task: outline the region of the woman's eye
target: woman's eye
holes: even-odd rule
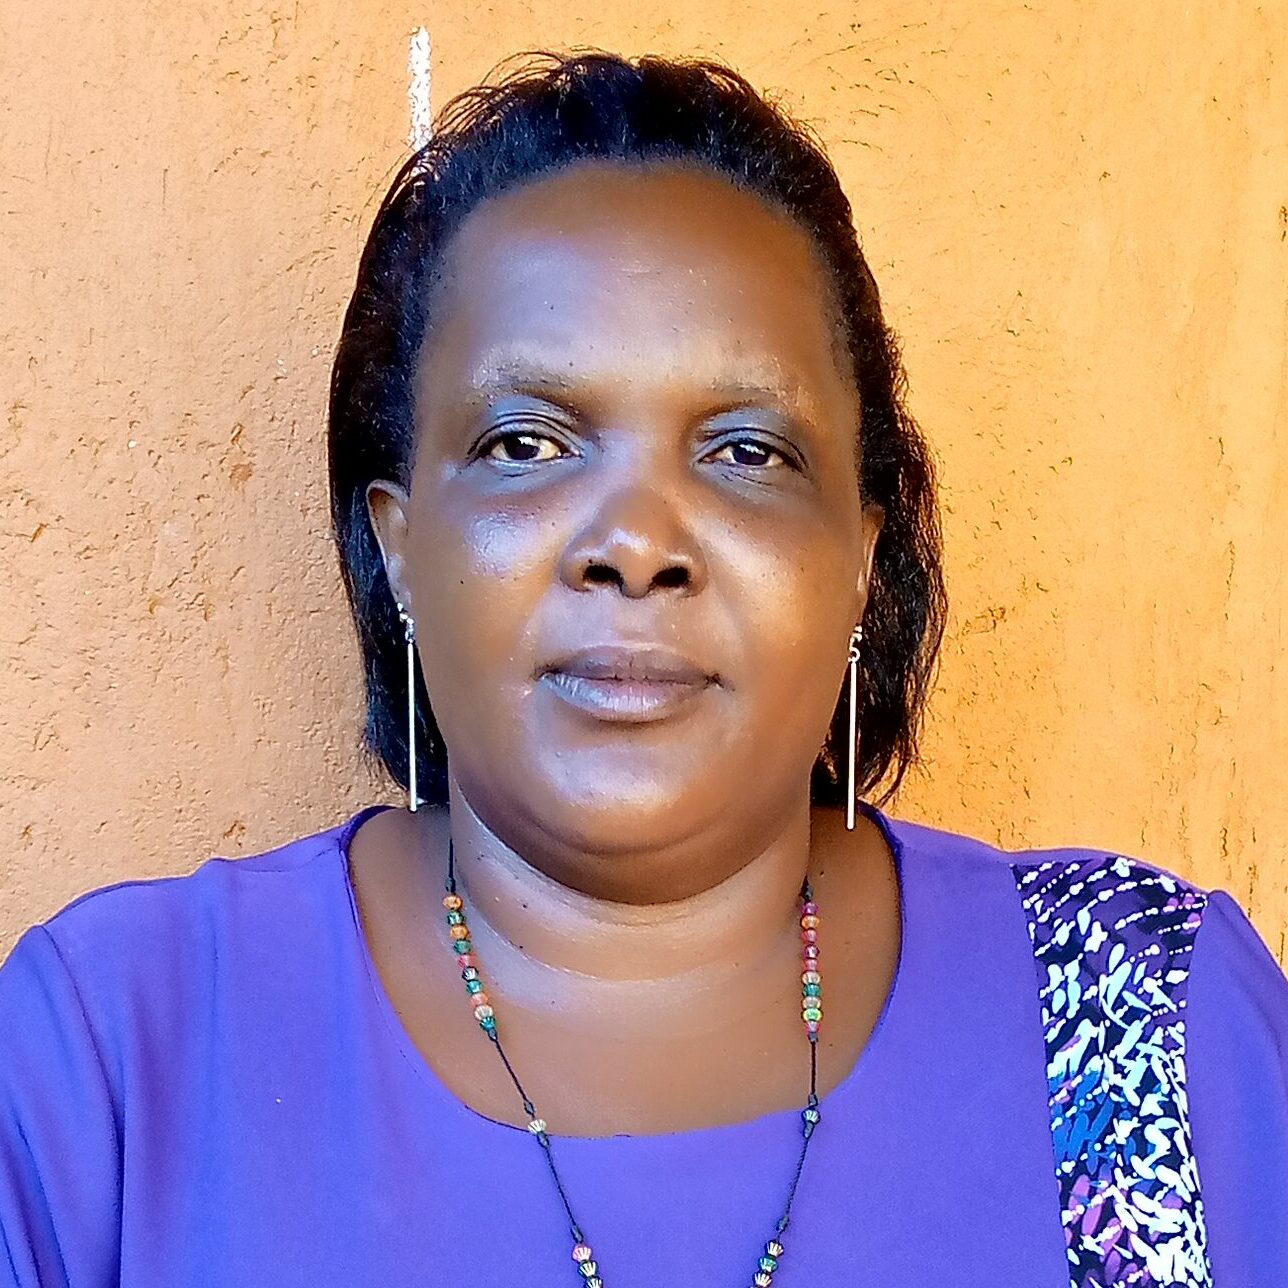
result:
[[[477,457],[508,464],[529,464],[557,459],[566,454],[556,440],[547,435],[533,432],[512,430],[494,435],[482,442],[476,450]],[[727,452],[726,462],[741,467],[759,468],[770,466],[772,458],[790,467],[794,464],[784,452],[756,439],[746,438],[728,442],[716,450],[713,457]]]
[[[759,467],[768,464],[767,457],[778,457],[780,461],[789,466],[793,464],[784,453],[773,447],[754,439],[739,439],[727,443],[717,450],[717,454],[731,451],[736,454],[743,454],[741,459],[731,459],[729,463],[741,466]]]
[[[477,454],[481,457],[505,463],[531,463],[537,461],[555,459],[556,454],[543,456],[539,455],[541,444],[558,449],[558,444],[549,436],[528,432],[511,431],[494,436],[480,445]],[[495,454],[495,449],[504,444],[518,444],[523,443],[517,454],[511,454],[508,445],[504,456]]]

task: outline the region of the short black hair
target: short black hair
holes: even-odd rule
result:
[[[452,234],[481,201],[576,163],[600,160],[646,166],[660,161],[706,168],[783,211],[808,233],[834,288],[841,349],[849,353],[862,412],[856,444],[861,498],[885,508],[863,624],[856,791],[862,795],[889,776],[882,802],[892,796],[918,754],[919,732],[947,612],[933,466],[926,443],[905,405],[906,382],[896,338],[883,319],[878,289],[857,241],[850,205],[821,143],[811,131],[728,66],[709,59],[622,56],[585,48],[569,54],[525,50],[522,65],[459,94],[436,116],[431,140],[402,163],[376,214],[364,248],[334,359],[329,399],[328,448],[333,534],[364,665],[366,704],[362,751],[405,790],[409,783],[405,640],[365,501],[368,483],[382,477],[410,489],[415,444],[414,371],[432,316],[432,290]],[[415,674],[418,795],[429,805],[447,802],[446,750],[417,664]],[[842,805],[846,799],[847,685],[841,685],[841,699],[811,774],[811,800]]]

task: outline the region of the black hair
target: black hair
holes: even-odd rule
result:
[[[436,116],[431,140],[402,163],[378,209],[364,249],[335,355],[330,388],[328,442],[332,525],[364,666],[366,703],[363,749],[403,788],[409,785],[404,634],[367,509],[366,488],[374,478],[390,479],[409,489],[415,448],[414,373],[432,314],[432,290],[452,234],[481,201],[578,162],[601,160],[644,166],[660,161],[704,167],[780,209],[808,233],[832,284],[842,352],[848,350],[862,411],[856,445],[861,499],[885,509],[862,626],[856,791],[863,795],[889,775],[882,801],[889,800],[918,756],[918,736],[947,611],[934,474],[928,447],[905,405],[906,381],[895,336],[884,322],[877,286],[860,249],[849,202],[814,132],[728,67],[708,59],[644,56],[632,60],[598,49],[559,54],[537,49],[520,55],[526,64],[458,95]],[[447,802],[446,753],[418,665],[415,674],[418,795],[429,805]],[[811,774],[811,800],[834,805],[846,801],[847,685]]]

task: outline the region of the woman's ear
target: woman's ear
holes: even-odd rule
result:
[[[860,605],[865,606],[869,595],[876,544],[884,522],[885,513],[883,507],[875,502],[864,507],[862,533],[862,552],[860,577],[855,587]]]
[[[387,579],[396,600],[409,605],[409,596],[405,582],[405,551],[408,501],[407,492],[398,484],[388,480],[373,480],[366,489],[366,502],[370,522],[381,552]]]

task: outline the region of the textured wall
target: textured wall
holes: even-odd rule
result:
[[[514,50],[541,44],[723,56],[818,127],[838,164],[909,365],[912,402],[941,462],[952,616],[928,728],[926,764],[891,809],[1009,845],[1079,843],[1122,849],[1235,893],[1283,960],[1288,919],[1288,697],[1284,676],[1288,287],[1288,6],[1247,4],[886,0],[791,11],[776,0],[578,5],[547,0],[427,9],[398,3],[113,4],[79,11],[12,0],[0,49],[3,138],[0,347],[0,954],[25,926],[107,881],[190,870],[208,855],[261,851],[395,792],[368,777],[356,753],[360,679],[328,536],[323,415],[329,360],[369,216],[406,147],[406,37],[423,21],[433,32],[435,106]]]

